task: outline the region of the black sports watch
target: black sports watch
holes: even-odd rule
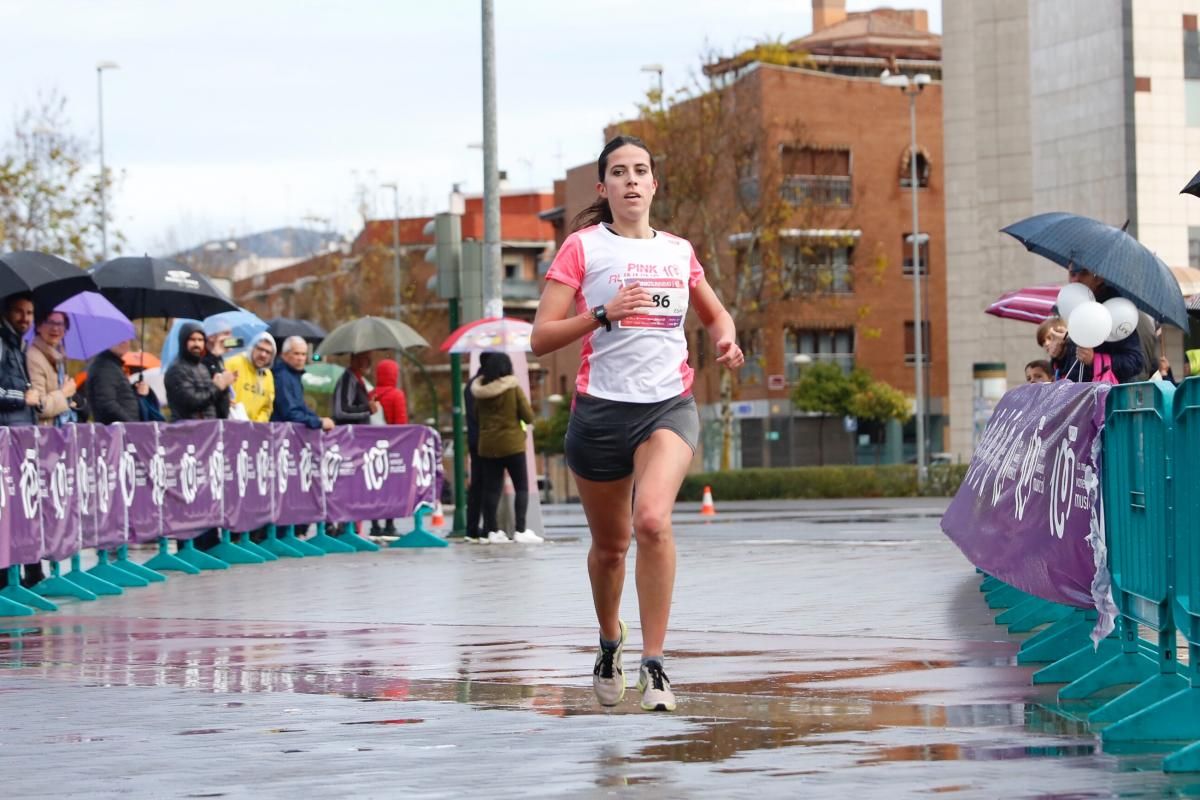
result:
[[[591,314],[594,319],[602,324],[605,328],[605,330],[611,332],[612,328],[612,324],[607,315],[606,307],[602,304],[596,306],[591,309]]]

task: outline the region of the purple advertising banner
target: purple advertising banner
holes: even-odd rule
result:
[[[326,519],[335,522],[374,520],[411,515],[418,504],[436,502],[440,488],[440,439],[432,429],[421,426],[342,426],[325,435],[321,466],[321,476],[326,499]]]
[[[441,442],[435,431],[423,426],[348,426],[326,433],[288,424],[198,421],[173,424],[137,423],[108,426],[74,425],[59,429],[26,427],[0,428],[0,476],[0,567],[47,558],[63,560],[84,547],[114,547],[129,541],[148,544],[163,536],[186,539],[217,525],[236,531],[252,530],[268,523],[301,524],[323,520],[339,522],[410,517],[419,503],[436,503],[442,485]]]
[[[62,560],[81,549],[81,533],[75,488],[75,469],[78,458],[75,425],[61,428],[40,427],[37,432],[38,440],[38,474],[41,496],[42,556],[54,560]]]
[[[88,477],[93,538],[89,538],[89,527],[85,521],[83,543],[85,547],[115,548],[127,541],[126,514],[118,486],[124,439],[124,426],[89,425],[92,431],[92,449],[87,456],[90,469]]]
[[[125,524],[129,540],[142,543],[156,541],[163,529],[161,511],[165,493],[165,459],[158,449],[158,425],[151,423],[131,423],[123,425],[123,444],[118,467],[118,485],[120,502],[125,508]]]
[[[224,475],[217,444],[221,441],[221,430],[219,425],[199,421],[162,426],[159,433],[159,444],[165,460],[165,490],[162,510],[166,535],[180,538],[222,525],[222,509],[221,496],[224,490]],[[218,495],[213,493],[214,477]]]
[[[322,451],[322,433],[299,424],[280,424],[271,425],[274,438],[276,489],[278,500],[274,522],[279,525],[305,524],[325,518],[325,499],[320,479],[320,470]]]
[[[224,492],[224,527],[236,532],[254,530],[272,521],[275,501],[273,436],[271,426],[248,422],[221,421],[226,480]]]
[[[1023,385],[1006,393],[995,409],[960,488],[942,519],[942,529],[975,566],[1004,582],[1040,598],[1081,608],[1098,608],[1102,622],[1113,609],[1104,550],[1100,488],[1101,435],[1107,384],[1060,382]]]

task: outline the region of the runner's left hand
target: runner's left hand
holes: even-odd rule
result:
[[[722,364],[732,370],[740,368],[744,363],[744,356],[740,347],[732,339],[722,339],[716,344],[719,355],[716,360],[718,364]]]

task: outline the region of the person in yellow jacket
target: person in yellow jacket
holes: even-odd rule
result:
[[[234,393],[233,402],[243,407],[249,420],[253,422],[269,422],[272,413],[275,397],[274,377],[271,367],[275,357],[276,347],[273,337],[268,332],[262,332],[252,340],[249,347],[238,355],[226,360],[226,368],[236,375],[232,388]]]

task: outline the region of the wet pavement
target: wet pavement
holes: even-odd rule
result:
[[[1054,687],[1031,687],[1031,669],[1013,665],[1018,641],[993,624],[973,570],[937,528],[944,499],[724,503],[712,520],[685,504],[676,516],[680,566],[666,665],[680,699],[675,715],[643,714],[632,690],[614,711],[596,705],[589,684],[596,635],[585,568],[587,532],[578,506],[547,507],[548,544],[406,550],[285,561],[184,577],[92,603],[64,602],[58,614],[0,620],[0,753],[5,797],[340,797],[570,796],[1053,797],[1200,797],[1200,776],[1165,776],[1154,755],[1109,755],[1086,728],[1051,710]],[[631,566],[623,614],[632,627],[626,670],[635,677],[639,643]]]

